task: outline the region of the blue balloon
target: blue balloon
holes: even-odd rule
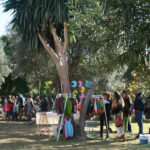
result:
[[[76,81],[72,81],[72,87],[75,87],[73,88],[77,87],[77,82]]]
[[[86,87],[88,87],[88,88],[92,86],[92,82],[87,80],[86,81]]]

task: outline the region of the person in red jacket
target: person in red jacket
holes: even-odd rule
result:
[[[12,97],[8,96],[7,105],[7,113],[6,117],[7,121],[9,121],[12,114],[13,108],[13,103],[11,102],[11,98]]]

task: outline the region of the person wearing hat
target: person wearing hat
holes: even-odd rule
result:
[[[134,103],[135,115],[139,128],[139,133],[136,137],[137,138],[139,138],[139,134],[144,134],[143,133],[143,114],[145,106],[144,102],[144,98],[142,92],[140,90],[136,90],[135,93],[136,97]]]

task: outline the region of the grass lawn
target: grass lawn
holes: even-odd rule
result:
[[[148,146],[142,146],[139,144],[139,140],[135,140],[135,137],[138,132],[138,127],[136,123],[132,123],[132,126],[133,134],[127,134],[128,141],[124,142],[115,142],[114,143],[113,138],[115,138],[116,134],[110,134],[110,140],[101,140],[99,139],[99,135],[92,136],[92,135],[87,137],[89,138],[85,141],[76,140],[74,139],[70,140],[66,140],[60,139],[59,143],[56,143],[56,138],[49,139],[51,138],[44,136],[45,137],[37,136],[35,132],[37,126],[33,125],[27,125],[26,122],[12,122],[0,121],[0,150],[58,150],[56,149],[64,150],[62,149],[74,150],[81,149],[81,150],[85,149],[90,150],[106,150],[104,149],[111,150],[132,150],[130,149],[137,150],[143,150],[145,149],[150,150],[150,145]],[[149,133],[150,123],[144,123],[144,133]],[[111,127],[115,132],[115,127],[113,123],[112,122]]]

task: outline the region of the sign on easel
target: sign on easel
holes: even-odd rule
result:
[[[57,124],[58,126],[59,117],[56,113],[50,112],[39,112],[37,113],[36,114],[36,123],[37,127],[36,132],[39,136],[40,134],[49,135],[51,138],[51,135],[55,135],[54,130],[54,129],[56,126]],[[44,129],[44,133],[43,131]]]

